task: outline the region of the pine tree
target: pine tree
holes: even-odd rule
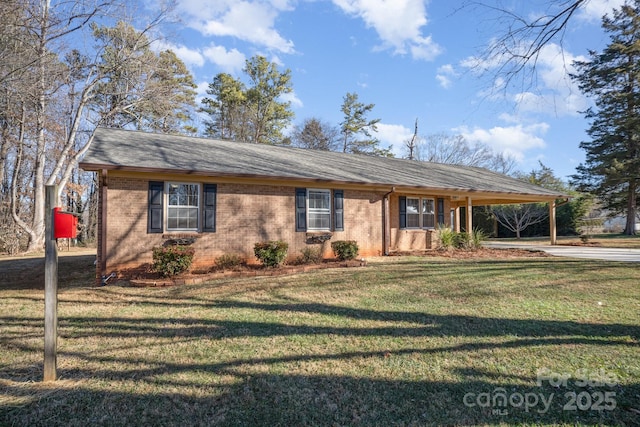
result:
[[[368,119],[367,114],[371,112],[376,104],[365,104],[359,101],[357,93],[348,93],[344,96],[341,110],[344,115],[344,119],[340,124],[340,128],[343,140],[343,152],[391,157],[393,156],[389,149],[383,149],[379,148],[379,140],[373,136],[373,132],[377,132],[377,125],[381,119]]]
[[[281,133],[289,124],[294,115],[291,109],[291,103],[281,97],[293,91],[291,84],[291,70],[279,71],[276,63],[268,62],[265,57],[257,55],[247,60],[243,70],[249,79],[248,87],[228,74],[221,73],[216,76],[206,92],[213,97],[203,99],[201,111],[208,113],[211,119],[205,122],[206,126],[205,134],[210,137],[240,141],[270,144],[282,144],[288,142]]]
[[[635,235],[635,219],[638,206],[640,183],[640,0],[635,0],[613,11],[613,17],[605,16],[602,22],[603,29],[610,34],[610,42],[601,54],[591,50],[589,60],[575,63],[577,73],[571,77],[578,82],[582,91],[593,98],[595,105],[584,113],[590,124],[587,133],[592,140],[581,142],[580,147],[586,151],[586,162],[577,168],[577,173],[572,178],[580,190],[592,192],[602,200],[604,206],[615,213],[625,213],[627,217],[624,234]]]

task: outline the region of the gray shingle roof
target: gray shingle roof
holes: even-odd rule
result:
[[[93,142],[80,165],[86,170],[112,169],[205,174],[213,176],[233,176],[269,178],[371,185],[382,185],[467,192],[485,192],[526,195],[542,198],[565,197],[556,191],[550,190],[481,168],[339,153],[190,137],[158,134],[115,129],[98,128]]]

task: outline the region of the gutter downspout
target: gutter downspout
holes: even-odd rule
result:
[[[383,195],[383,256],[389,256],[390,236],[390,225],[389,202],[389,195],[395,192],[395,187],[392,187],[390,191]]]

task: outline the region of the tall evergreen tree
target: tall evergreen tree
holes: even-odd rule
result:
[[[289,125],[294,114],[291,110],[291,103],[282,98],[293,91],[291,84],[291,73],[289,69],[281,72],[275,63],[267,61],[265,57],[257,55],[247,60],[243,70],[249,80],[248,86],[226,73],[217,74],[206,93],[213,97],[203,98],[201,110],[209,115],[210,120],[206,121],[205,135],[217,138],[267,144],[282,144],[290,141],[282,135],[282,130]]]
[[[610,42],[601,54],[591,50],[589,60],[575,63],[577,73],[573,76],[582,91],[593,98],[595,106],[586,111],[584,116],[591,121],[587,132],[592,140],[581,142],[580,147],[586,151],[586,162],[577,168],[577,173],[572,177],[580,190],[595,193],[603,202],[604,206],[614,212],[626,214],[625,234],[633,236],[640,189],[640,0],[634,0],[613,11],[613,17],[605,16],[602,22],[603,29],[610,34]]]
[[[201,102],[203,105],[200,110],[209,115],[210,119],[205,121],[205,136],[213,138],[242,141],[246,140],[246,88],[244,84],[227,73],[219,73],[209,85],[206,93],[212,96],[204,98]]]
[[[389,149],[383,149],[379,148],[379,140],[373,136],[373,132],[377,132],[377,125],[381,119],[368,119],[367,116],[375,106],[375,104],[365,104],[359,101],[357,93],[348,93],[344,96],[341,110],[344,115],[344,119],[340,124],[343,144],[342,151],[346,153],[365,154],[391,157],[392,155]]]
[[[250,142],[272,144],[279,144],[283,142],[282,130],[289,124],[294,115],[290,108],[292,104],[281,97],[292,92],[291,79],[291,71],[287,69],[281,73],[278,69],[277,64],[267,61],[265,57],[257,55],[246,61],[244,71],[249,77],[251,84],[246,93],[248,112],[251,118],[249,123],[251,131],[249,135]]]

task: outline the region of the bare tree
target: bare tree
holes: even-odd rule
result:
[[[502,173],[507,174],[513,173],[515,169],[515,159],[501,153],[495,153],[489,146],[479,143],[471,144],[461,135],[452,135],[444,133],[438,133],[419,138],[414,142],[413,157],[417,160],[440,163],[482,167]]]
[[[491,212],[499,223],[512,232],[516,233],[516,238],[520,239],[523,230],[530,226],[544,221],[548,216],[548,209],[543,204],[533,204],[504,205],[497,205],[489,207]]]
[[[406,157],[410,160],[415,160],[415,151],[417,146],[418,130],[418,118],[416,118],[414,128],[414,133],[412,136],[412,138],[405,143],[406,147],[408,151],[408,156]]]
[[[565,34],[577,12],[588,3],[588,0],[548,0],[544,2],[547,8],[543,12],[535,15],[520,14],[508,8],[498,1],[492,2],[470,0],[463,7],[476,7],[495,14],[496,27],[501,28],[500,35],[490,41],[475,64],[477,68],[483,69],[489,64],[493,67],[490,71],[495,80],[501,82],[504,89],[519,79],[522,85],[528,86],[535,82],[536,76],[536,64],[545,46],[555,43],[562,48]]]
[[[131,27],[117,26],[108,31],[91,24],[97,15],[106,16],[120,0],[86,0],[58,1],[45,0],[34,2],[13,1],[11,5],[19,11],[13,16],[3,7],[0,11],[12,24],[0,31],[0,51],[4,55],[0,64],[0,88],[7,97],[5,103],[1,103],[2,135],[0,150],[3,162],[3,200],[7,195],[12,222],[28,235],[27,252],[40,249],[44,241],[44,185],[58,184],[60,194],[68,194],[65,188],[77,167],[77,161],[90,145],[96,127],[122,115],[134,117],[131,123],[141,123],[142,116],[160,116],[160,112],[149,107],[163,105],[159,102],[149,101],[154,97],[167,97],[167,92],[159,89],[164,78],[155,73],[163,63],[173,67],[177,64],[172,58],[162,61],[159,55],[139,54],[150,50],[149,30],[157,25],[165,10],[142,31],[127,31]],[[97,43],[86,55],[67,47],[71,38],[93,36]],[[127,43],[133,43],[135,48],[114,50],[114,39],[122,39]],[[100,101],[101,96],[111,99],[107,109]],[[125,74],[134,68],[144,70],[138,75]],[[121,77],[134,87],[115,83]],[[164,116],[163,124],[169,123]]]
[[[314,117],[303,120],[305,121],[301,124],[294,127],[291,137],[294,146],[302,148],[329,151],[338,151],[340,143],[339,139],[340,133],[338,129],[330,124]]]

